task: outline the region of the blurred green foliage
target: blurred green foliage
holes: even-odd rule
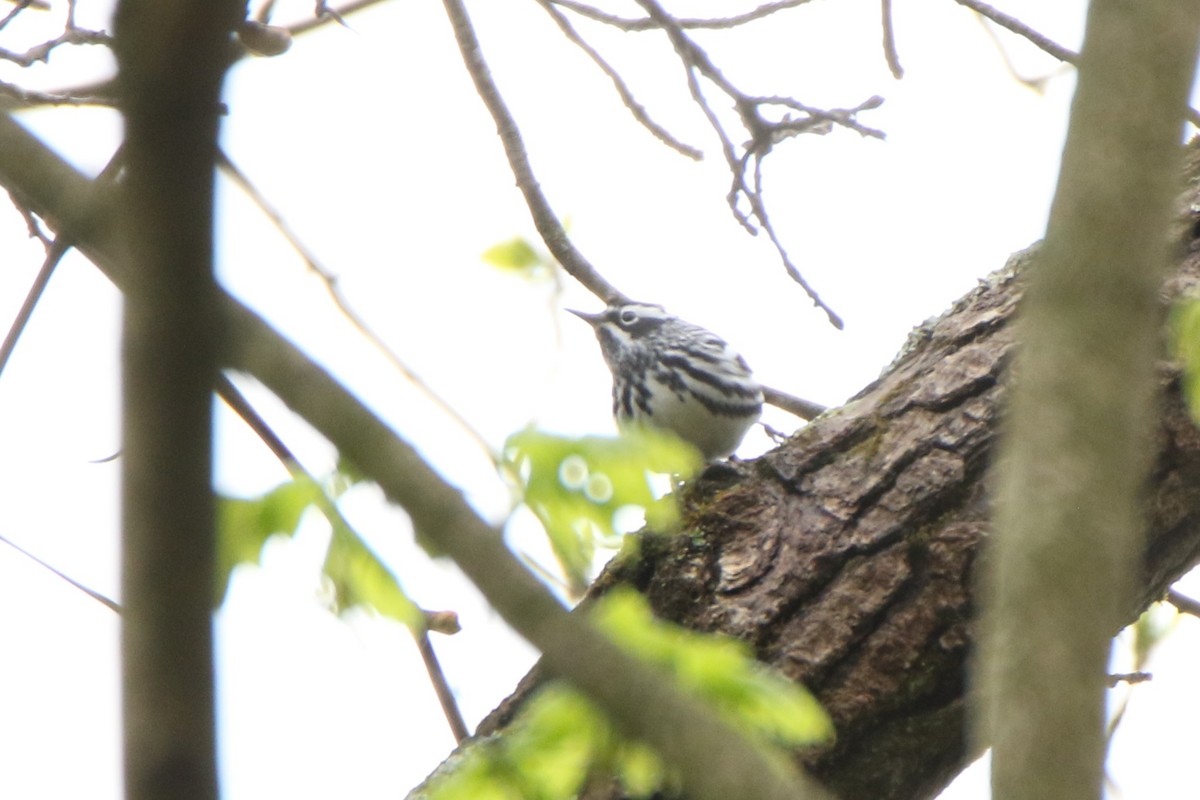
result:
[[[416,795],[427,800],[462,800],[484,798],[503,800],[564,800],[578,796],[589,780],[617,779],[628,797],[647,797],[661,789],[674,789],[678,783],[650,748],[619,736],[598,709],[568,686],[556,681],[541,688],[502,735],[467,745],[454,766],[438,775]],[[617,590],[597,601],[591,615],[596,624],[622,648],[673,675],[683,690],[714,707],[725,719],[763,747],[800,747],[829,741],[834,733],[831,721],[815,700],[803,689],[757,663],[745,645],[722,637],[700,634],[654,619],[643,597],[631,590]]]
[[[544,280],[553,276],[556,263],[553,258],[534,247],[527,239],[518,236],[490,247],[481,254],[481,260],[504,271],[513,273],[530,280]]]
[[[617,514],[633,507],[644,510],[647,525],[657,530],[668,530],[678,519],[673,497],[659,497],[655,491],[656,476],[689,477],[703,464],[695,449],[672,435],[648,429],[627,432],[619,437],[597,437],[569,438],[529,429],[510,436],[504,448],[504,468],[518,480],[523,501],[544,525],[553,550],[572,591],[578,594],[587,586],[597,540],[614,539],[618,533],[615,521]]]
[[[331,536],[323,567],[323,574],[333,588],[337,612],[356,607],[365,607],[417,630],[424,624],[421,612],[406,596],[398,580],[347,522],[337,507],[336,500],[363,478],[347,464],[340,466],[321,483],[302,473],[295,473],[292,480],[254,498],[237,498],[222,496],[218,497],[218,545],[215,596],[218,604],[224,600],[232,571],[238,564],[258,562],[264,545],[272,535],[294,536],[305,513],[314,510],[324,515],[331,525]]]
[[[1200,422],[1200,300],[1192,299],[1177,302],[1170,312],[1169,323],[1171,342],[1171,349],[1176,359],[1182,363],[1183,371],[1183,393],[1193,419]]]

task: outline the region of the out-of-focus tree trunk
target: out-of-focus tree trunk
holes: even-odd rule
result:
[[[122,499],[122,668],[126,796],[132,800],[213,800],[217,797],[211,620],[215,550],[214,515],[211,485],[212,395],[220,333],[212,268],[213,181],[220,89],[228,59],[230,34],[240,15],[237,2],[124,0],[116,13],[116,37],[121,105],[126,125],[119,221],[129,278],[124,291]]]
[[[1126,620],[1143,527],[1141,498],[1152,458],[1158,389],[1153,370],[1164,317],[1156,302],[1169,256],[1171,206],[1182,161],[1179,143],[1200,40],[1200,7],[1160,0],[1131,4],[1118,0],[1091,0],[1061,170],[1045,238],[1022,306],[1008,423],[996,463],[995,541],[985,575],[979,654],[972,676],[980,698],[977,739],[992,746],[992,790],[997,800],[1101,800],[1107,744],[1106,674],[1113,630]]]

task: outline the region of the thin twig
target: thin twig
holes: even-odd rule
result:
[[[257,412],[241,392],[224,373],[219,373],[216,383],[216,393],[244,422],[291,474],[301,473],[307,475],[302,466],[291,450]]]
[[[1152,673],[1140,671],[1139,672],[1111,674],[1107,676],[1107,684],[1109,688],[1113,688],[1121,683],[1132,685],[1149,681],[1153,678]]]
[[[954,0],[958,4],[970,9],[1007,30],[1024,38],[1044,52],[1065,63],[1077,65],[1079,54],[1055,42],[1019,20],[996,9],[990,5],[979,0]],[[1200,111],[1188,106],[1187,117],[1193,126],[1200,128]]]
[[[0,347],[0,373],[2,373],[23,332],[53,273],[63,257],[74,244],[69,235],[60,234],[49,244],[43,263],[11,325]],[[96,179],[99,182],[107,182],[119,171],[122,161],[122,151],[119,147]],[[23,206],[19,206],[29,222],[32,232],[40,233],[37,229],[31,213]]]
[[[844,322],[836,312],[822,300],[813,287],[808,283],[794,263],[776,232],[763,203],[761,165],[762,161],[761,157],[754,157],[754,191],[747,194],[757,219],[775,247],[789,276],[804,289],[815,305],[824,311],[831,324],[840,331],[844,328]]]
[[[53,39],[41,43],[21,53],[0,48],[0,60],[10,61],[21,67],[29,67],[36,63],[47,61],[52,51],[61,46],[102,45],[110,46],[113,38],[103,31],[96,31],[79,28],[68,28],[61,34]]]
[[[656,0],[636,0],[667,35],[683,65],[690,93],[719,139],[733,180],[726,200],[735,218],[749,233],[756,234],[759,227],[766,231],[779,256],[787,274],[803,289],[816,306],[824,311],[832,324],[839,329],[843,326],[841,319],[803,277],[775,231],[762,195],[761,166],[763,160],[779,141],[804,133],[825,134],[832,123],[847,127],[864,135],[882,137],[882,132],[860,125],[853,116],[861,110],[876,107],[882,100],[873,97],[855,109],[822,110],[812,108],[789,97],[763,97],[747,95],[734,85]],[[701,75],[733,101],[742,124],[752,138],[740,152],[704,94],[697,75]],[[777,121],[768,120],[763,113],[764,109],[779,106],[805,114],[805,118],[797,120],[788,115]],[[743,212],[739,206],[743,197],[749,205],[749,212]],[[753,173],[753,180],[747,180],[747,172]]]
[[[26,108],[40,106],[112,106],[116,103],[113,82],[111,78],[53,91],[42,91],[28,90],[13,84],[0,82],[0,97],[12,98],[16,103],[0,103],[0,112],[16,107]],[[330,10],[324,17],[312,17],[284,27],[283,31],[292,36],[308,32],[339,21],[344,22],[344,17],[382,3],[386,0],[354,0]],[[52,49],[62,44],[107,44],[101,40],[102,32],[86,31],[75,36],[82,39],[83,34],[93,34],[97,41],[74,41],[60,42],[56,39],[42,44],[33,50],[20,54],[12,54],[22,59],[45,60],[39,50]],[[33,0],[32,7],[50,7],[42,0]],[[245,57],[252,54],[245,50],[238,57]]]
[[[881,0],[881,8],[883,43],[883,48],[886,61],[893,77],[898,80],[903,77],[904,71],[899,59],[895,38],[892,0]]]
[[[982,15],[976,14],[975,18],[981,28],[992,42],[1011,77],[1019,83],[1030,88],[1039,94],[1043,92],[1046,82],[1054,73],[1035,78],[1029,78],[1021,74],[1009,52],[1006,42],[1002,37],[1002,30]]]
[[[676,21],[682,29],[731,29],[761,19],[777,12],[806,4],[812,0],[779,0],[775,2],[769,2],[742,14],[724,18],[681,18]],[[617,16],[576,0],[552,0],[555,4],[571,10],[585,17],[625,31],[639,31],[656,30],[662,26],[654,19],[650,17],[634,19]]]
[[[825,406],[763,385],[762,389],[765,402],[807,421],[811,421],[827,410]]]
[[[1010,31],[1026,39],[1043,51],[1060,60],[1068,63],[1075,64],[1079,55],[1068,48],[1062,46],[1015,18],[996,9],[990,5],[979,0],[955,0],[955,2],[974,11]]]
[[[14,5],[12,9],[0,19],[0,31],[5,27],[22,12],[31,5],[32,0],[18,0]]]
[[[82,584],[0,534],[0,541],[6,544],[24,556],[72,586],[116,613],[121,614],[121,606],[106,596]]]
[[[1167,592],[1166,600],[1180,612],[1193,616],[1200,617],[1200,602],[1185,595],[1174,589],[1172,589]]]
[[[699,149],[681,142],[650,117],[644,106],[635,99],[624,80],[610,64],[589,44],[579,34],[565,15],[557,9],[551,0],[537,0],[538,4],[551,16],[566,38],[584,51],[611,80],[623,103],[638,122],[662,142],[683,155],[698,161],[702,159],[702,154]]]
[[[38,272],[0,347],[0,374],[3,372],[12,353],[47,285],[55,269],[70,247],[70,240],[60,236],[52,243]]]
[[[470,734],[453,693],[446,679],[434,649],[427,630],[423,629],[412,633],[416,644],[434,688],[441,707],[457,743],[464,741]]]
[[[511,169],[530,210],[535,226],[554,258],[587,289],[607,303],[627,302],[628,298],[607,281],[571,242],[561,222],[550,205],[533,172],[518,128],[492,77],[474,30],[461,0],[442,0],[454,31],[459,50],[477,91],[495,122]]]
[[[484,452],[494,464],[499,462],[498,456],[479,432],[456,410],[405,363],[367,324],[352,308],[339,287],[337,277],[320,263],[317,258],[291,229],[282,216],[223,151],[218,150],[218,165],[251,199],[267,217],[310,270],[319,278],[337,309],[363,337],[375,347],[400,373],[464,431]]]

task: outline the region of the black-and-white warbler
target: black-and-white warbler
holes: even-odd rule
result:
[[[597,315],[571,311],[593,326],[613,378],[613,412],[620,428],[639,423],[669,431],[696,447],[707,460],[728,456],[737,448],[747,430],[760,416],[764,395],[743,358],[731,349],[726,342],[708,330],[675,317],[657,305],[637,303],[613,304]]]

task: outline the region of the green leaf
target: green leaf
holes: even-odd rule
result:
[[[677,678],[682,687],[714,705],[727,720],[753,737],[791,747],[818,744],[829,740],[834,732],[831,720],[815,699],[807,691],[757,662],[744,643],[730,638],[698,633],[654,619],[643,596],[630,589],[618,589],[607,594],[594,605],[592,615],[599,627],[631,654],[666,669]]]
[[[265,541],[274,534],[293,536],[304,513],[315,508],[330,521],[332,533],[322,571],[334,588],[337,609],[344,611],[357,606],[369,608],[384,616],[397,620],[415,630],[424,625],[423,613],[406,597],[398,580],[362,539],[347,523],[329,494],[341,494],[363,479],[340,467],[326,482],[331,487],[329,492],[310,477],[300,474],[256,499],[219,498],[216,597],[218,605],[226,594],[231,571],[237,564],[258,562]]]
[[[218,538],[215,600],[218,605],[223,601],[233,567],[243,563],[258,563],[263,545],[273,535],[280,534],[290,536],[294,534],[304,513],[321,497],[321,488],[311,480],[300,478],[278,486],[258,498],[246,499],[218,496]]]
[[[527,278],[539,278],[552,271],[553,263],[544,257],[524,237],[515,237],[510,240],[496,244],[484,251],[480,256],[483,261],[502,270],[518,273]]]
[[[635,798],[643,798],[650,797],[662,787],[666,778],[666,769],[654,750],[647,746],[636,742],[625,741],[620,744],[615,760],[615,772],[621,783],[626,795]]]
[[[573,590],[580,591],[586,586],[597,537],[614,539],[617,532],[613,520],[618,511],[631,506],[643,508],[657,529],[668,529],[677,518],[673,499],[656,497],[653,476],[658,473],[687,478],[703,463],[696,450],[672,435],[650,430],[631,431],[619,437],[567,438],[529,429],[510,436],[505,446],[505,466],[510,474],[519,476],[524,501],[544,525],[554,552]]]
[[[382,615],[398,621],[417,631],[424,623],[422,613],[404,593],[397,578],[358,535],[341,521],[340,515],[333,525],[333,530],[323,569],[325,575],[333,585],[338,610],[343,611],[359,606],[371,609]]]
[[[539,692],[515,727],[508,740],[505,755],[512,768],[530,784],[535,796],[568,798],[574,796],[586,779],[591,764],[611,737],[606,721],[589,702],[576,692],[560,684],[554,684]]]
[[[656,754],[645,746],[621,741],[595,706],[561,682],[552,682],[540,688],[501,737],[467,745],[459,762],[416,794],[423,800],[458,800],[462,798],[571,798],[577,796],[589,778],[597,774],[627,776],[626,793],[645,798],[661,787],[664,771]]]
[[[494,742],[473,742],[468,740],[461,755],[451,769],[445,770],[415,792],[413,796],[419,800],[525,800],[528,796],[511,780],[499,770],[490,755]]]

